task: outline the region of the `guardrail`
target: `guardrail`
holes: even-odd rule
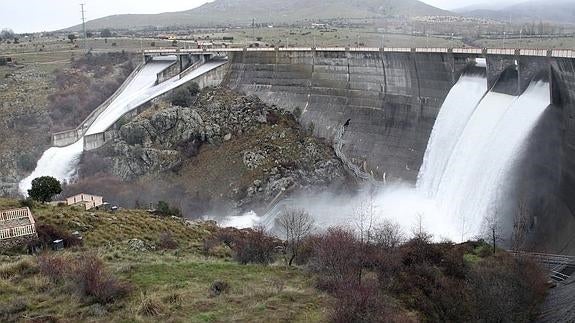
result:
[[[35,221],[29,208],[19,208],[21,209],[16,209],[0,211],[0,222],[4,222],[23,219],[28,218],[29,224],[14,227],[0,230],[0,240],[9,239],[22,236],[32,235],[36,233],[35,226]]]
[[[538,263],[546,266],[553,271],[557,271],[557,268],[568,265],[575,265],[575,256],[560,255],[556,254],[535,253],[519,251],[507,251],[517,257],[524,257],[529,258]]]
[[[161,55],[195,54],[215,52],[271,52],[275,51],[286,52],[309,51],[340,52],[394,52],[441,53],[471,54],[474,55],[495,55],[518,56],[534,56],[545,57],[568,58],[575,58],[575,50],[571,49],[520,49],[504,48],[500,49],[496,48],[458,48],[436,47],[405,48],[397,47],[386,47],[382,48],[364,47],[292,47],[288,48],[278,47],[254,48],[210,48],[188,49],[153,49],[145,50],[144,54],[152,55],[156,54]]]
[[[3,240],[15,238],[19,237],[24,236],[32,235],[36,233],[35,226],[33,225],[25,225],[27,226],[23,226],[6,229],[0,230],[0,240]]]
[[[18,220],[19,219],[26,218],[30,218],[32,219],[30,210],[27,208],[19,208],[21,209],[16,209],[0,211],[0,221]]]

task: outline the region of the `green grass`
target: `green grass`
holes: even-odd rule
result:
[[[119,277],[131,283],[134,288],[129,297],[110,305],[105,305],[106,313],[101,317],[90,317],[95,305],[86,304],[67,289],[66,285],[60,286],[50,282],[31,268],[35,261],[33,257],[13,261],[12,265],[3,270],[11,274],[0,277],[0,319],[8,320],[26,317],[39,317],[52,316],[57,319],[78,320],[89,318],[99,322],[110,321],[158,321],[226,322],[233,321],[266,322],[316,322],[325,321],[331,301],[329,297],[313,288],[309,277],[300,270],[278,266],[241,265],[223,260],[207,259],[189,255],[175,259],[172,253],[151,252],[139,253],[136,260],[126,255],[132,252],[125,249],[120,259],[108,260],[107,267]],[[216,280],[228,282],[230,291],[217,297],[210,294],[210,285]],[[144,300],[151,302],[161,310],[158,316],[146,317],[139,313]],[[20,311],[15,309],[23,299],[26,304]],[[74,257],[79,251],[73,251],[64,253]],[[106,251],[99,250],[105,257]]]
[[[116,213],[86,211],[75,208],[44,205],[37,205],[31,209],[38,223],[45,223],[69,230],[80,230],[84,238],[85,246],[64,251],[61,256],[74,257],[87,252],[94,252],[104,261],[107,269],[121,280],[129,282],[133,288],[128,297],[107,305],[90,304],[75,295],[69,284],[58,284],[51,282],[39,272],[35,256],[0,256],[0,321],[17,321],[26,318],[51,318],[69,321],[122,322],[228,322],[232,321],[253,322],[325,322],[332,303],[332,298],[313,287],[313,278],[300,269],[287,267],[281,264],[269,265],[240,265],[229,258],[217,259],[200,255],[199,250],[203,239],[211,235],[214,228],[207,224],[190,226],[180,219],[156,217],[140,210],[122,210]],[[151,245],[156,244],[159,233],[164,230],[169,231],[180,244],[177,250],[136,251],[129,248],[127,240],[134,238],[145,240]],[[227,293],[217,296],[211,295],[210,287],[214,281],[225,281],[231,286]],[[0,198],[0,209],[19,207],[18,201]],[[159,314],[153,316],[145,316],[144,306],[155,308]]]

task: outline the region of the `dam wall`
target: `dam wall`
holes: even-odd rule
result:
[[[470,63],[469,56],[451,53],[382,52],[328,51],[279,51],[257,52],[245,51],[231,54],[229,72],[224,83],[232,89],[259,96],[263,101],[301,114],[301,123],[313,128],[315,135],[332,140],[338,127],[350,120],[343,139],[346,143],[343,147],[344,154],[351,157],[352,161],[377,178],[397,179],[415,181],[437,113],[450,89]]]

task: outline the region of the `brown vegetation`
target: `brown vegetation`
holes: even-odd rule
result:
[[[420,234],[403,244],[396,243],[398,235],[393,225],[387,225],[383,235],[394,237],[381,243],[361,239],[355,232],[341,228],[330,228],[323,235],[307,238],[313,246],[308,265],[316,274],[318,288],[328,291],[337,298],[338,302],[334,308],[333,322],[373,322],[408,321],[415,318],[426,321],[458,322],[467,321],[514,321],[529,321],[537,315],[536,307],[542,300],[545,294],[545,278],[536,265],[526,260],[514,258],[504,252],[491,255],[489,246],[481,242],[456,245],[451,243],[431,243],[426,234]],[[408,311],[416,311],[417,317],[409,316]]]
[[[127,295],[132,288],[127,283],[120,281],[105,269],[102,260],[92,254],[88,253],[71,259],[68,257],[46,254],[38,257],[38,262],[41,273],[50,279],[53,283],[64,284],[74,292],[83,297],[87,303],[96,303],[105,304],[110,303]]]
[[[89,55],[73,62],[71,69],[55,70],[55,80],[56,92],[48,97],[48,110],[56,131],[78,126],[92,111],[112,95],[133,69],[129,54],[114,54]]]

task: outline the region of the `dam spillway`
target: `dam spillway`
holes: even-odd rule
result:
[[[517,97],[490,91],[478,102],[473,99],[483,96],[484,88],[477,88],[472,92],[476,79],[463,76],[459,83],[463,86],[455,86],[449,94],[459,98],[461,113],[452,107],[449,99],[442,107],[439,118],[433,130],[417,185],[419,191],[432,199],[438,216],[447,217],[452,228],[448,236],[452,239],[458,238],[462,240],[469,239],[484,232],[486,222],[494,223],[509,233],[511,221],[503,216],[514,213],[513,206],[509,206],[514,170],[525,156],[529,138],[537,123],[551,103],[549,93],[549,84],[545,82],[533,82],[523,94]],[[449,137],[450,140],[435,140]],[[468,114],[469,109],[474,113]],[[470,116],[465,118],[461,114]]]
[[[184,76],[177,75],[157,85],[158,74],[175,63],[175,57],[158,57],[144,65],[140,70],[135,71],[133,78],[127,80],[125,85],[109,104],[94,120],[80,137],[72,144],[61,147],[52,147],[45,151],[38,162],[33,172],[19,183],[20,194],[26,195],[33,179],[43,176],[51,176],[63,182],[68,182],[75,176],[79,159],[85,148],[84,138],[93,135],[104,132],[120,119],[123,115],[147,102],[200,76],[224,64],[224,61],[206,62]]]

